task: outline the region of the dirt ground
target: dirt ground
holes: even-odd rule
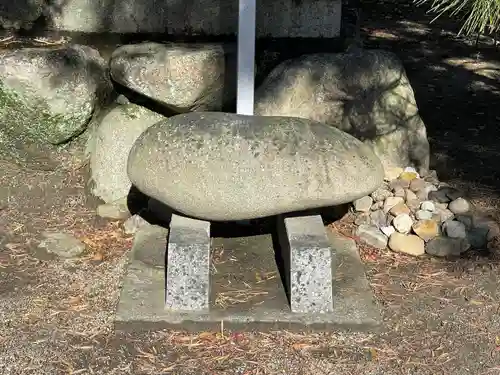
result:
[[[360,246],[370,281],[383,310],[384,329],[378,334],[332,332],[325,334],[207,332],[197,336],[171,331],[153,331],[127,334],[114,332],[112,321],[126,254],[131,245],[131,238],[123,233],[119,223],[95,218],[95,202],[86,196],[83,168],[51,171],[23,170],[0,160],[0,269],[0,374],[220,374],[362,374],[366,375],[417,374],[500,374],[500,250],[492,246],[491,251],[469,253],[461,259],[441,260],[428,258],[414,259]],[[500,180],[500,106],[500,53],[484,40],[477,50],[471,42],[456,37],[457,26],[444,22],[429,25],[430,17],[402,0],[382,1],[365,1],[364,34],[370,47],[379,46],[393,50],[404,60],[424,121],[427,125],[433,153],[433,165],[441,179],[465,189],[478,207],[498,219]],[[62,260],[37,249],[41,232],[48,229],[72,233],[87,245],[88,251],[78,260]],[[340,222],[331,229],[346,232],[350,227]]]

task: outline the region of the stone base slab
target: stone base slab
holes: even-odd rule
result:
[[[284,273],[280,264],[280,251],[274,251],[279,245],[278,235],[266,234],[248,237],[224,238],[212,238],[209,311],[176,312],[165,309],[165,267],[154,267],[140,260],[136,253],[153,247],[165,252],[167,247],[166,229],[159,227],[150,227],[136,237],[125,276],[116,315],[116,329],[123,330],[171,328],[194,331],[229,329],[234,330],[257,330],[264,331],[280,329],[319,331],[336,329],[365,330],[375,330],[381,321],[380,312],[364,272],[364,268],[353,240],[338,236],[326,231],[332,248],[335,252],[335,262],[332,262],[333,310],[328,313],[292,313],[282,277]]]

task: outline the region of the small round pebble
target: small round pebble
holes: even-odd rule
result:
[[[474,220],[473,216],[465,214],[466,215],[456,215],[455,218],[457,221],[461,222],[465,225],[467,229],[471,228],[473,225]]]
[[[433,202],[431,201],[423,201],[420,206],[421,210],[429,211],[430,212],[434,212],[435,210],[435,206]]]
[[[415,213],[416,220],[429,220],[432,218],[433,214],[432,212],[425,210],[421,210],[423,209],[419,210]]]
[[[387,225],[388,223],[388,219],[386,214],[381,210],[375,210],[377,211],[372,211],[369,215],[369,220],[371,225],[377,226],[379,228]]]
[[[400,186],[396,186],[394,189],[394,196],[397,197],[405,198],[406,195],[405,190],[404,188]]]
[[[457,256],[466,251],[471,247],[467,239],[459,238],[440,237],[436,237],[428,242],[425,251],[430,255],[441,257],[453,256]]]
[[[385,170],[385,180],[387,181],[391,181],[396,179],[402,174],[404,170],[402,168],[398,167],[386,167]]]
[[[384,226],[386,227],[381,227],[380,230],[388,237],[389,237],[396,231],[394,227],[392,226]]]
[[[370,211],[370,209],[373,203],[373,198],[369,196],[365,196],[358,199],[353,202],[354,208],[356,211],[361,212],[366,212]]]
[[[384,204],[384,208],[383,209],[386,213],[390,211],[390,209],[400,203],[404,203],[404,199],[401,197],[389,197],[385,200]]]
[[[470,205],[468,201],[463,198],[458,198],[449,203],[448,209],[455,214],[463,214],[467,213],[470,209]]]
[[[416,234],[426,242],[438,236],[439,234],[439,227],[435,220],[419,220],[412,226],[413,232]]]
[[[447,236],[451,238],[466,238],[467,236],[466,228],[464,224],[458,221],[452,220],[454,221],[446,221],[443,225],[443,229]]]
[[[393,196],[392,192],[386,189],[382,188],[378,188],[378,189],[374,191],[371,195],[371,196],[376,202],[383,201],[389,197],[391,197]]]
[[[405,213],[404,213],[395,217],[392,223],[392,224],[397,231],[404,234],[409,233],[412,227],[413,223],[413,221],[409,215]]]
[[[418,178],[413,180],[412,180],[410,184],[410,189],[415,192],[422,190],[427,186],[426,182],[423,180]]]
[[[418,198],[416,194],[412,191],[408,189],[404,192],[406,193],[405,196],[406,201],[411,201],[418,200]]]

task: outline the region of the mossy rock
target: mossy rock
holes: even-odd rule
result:
[[[0,83],[0,116],[3,120],[2,127],[5,132],[13,136],[25,138],[37,142],[48,143],[56,145],[63,143],[80,134],[84,131],[93,111],[91,103],[82,106],[81,110],[68,114],[55,113],[51,111],[49,105],[44,99],[31,98],[29,103],[28,98],[11,89]]]

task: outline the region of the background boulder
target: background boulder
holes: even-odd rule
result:
[[[130,181],[127,175],[127,161],[129,152],[136,140],[144,130],[165,117],[145,108],[134,104],[126,104],[117,106],[104,116],[89,142],[91,179],[92,193],[108,204],[128,195],[131,185]]]
[[[401,167],[414,166],[423,174],[429,167],[429,146],[425,126],[419,115],[413,91],[401,62],[393,53],[380,50],[355,50],[349,53],[331,54],[312,54],[285,61],[276,67],[257,90],[255,98],[255,111],[256,115],[275,116],[291,116],[305,118],[325,123],[347,132],[371,146],[380,158],[385,167]]]

